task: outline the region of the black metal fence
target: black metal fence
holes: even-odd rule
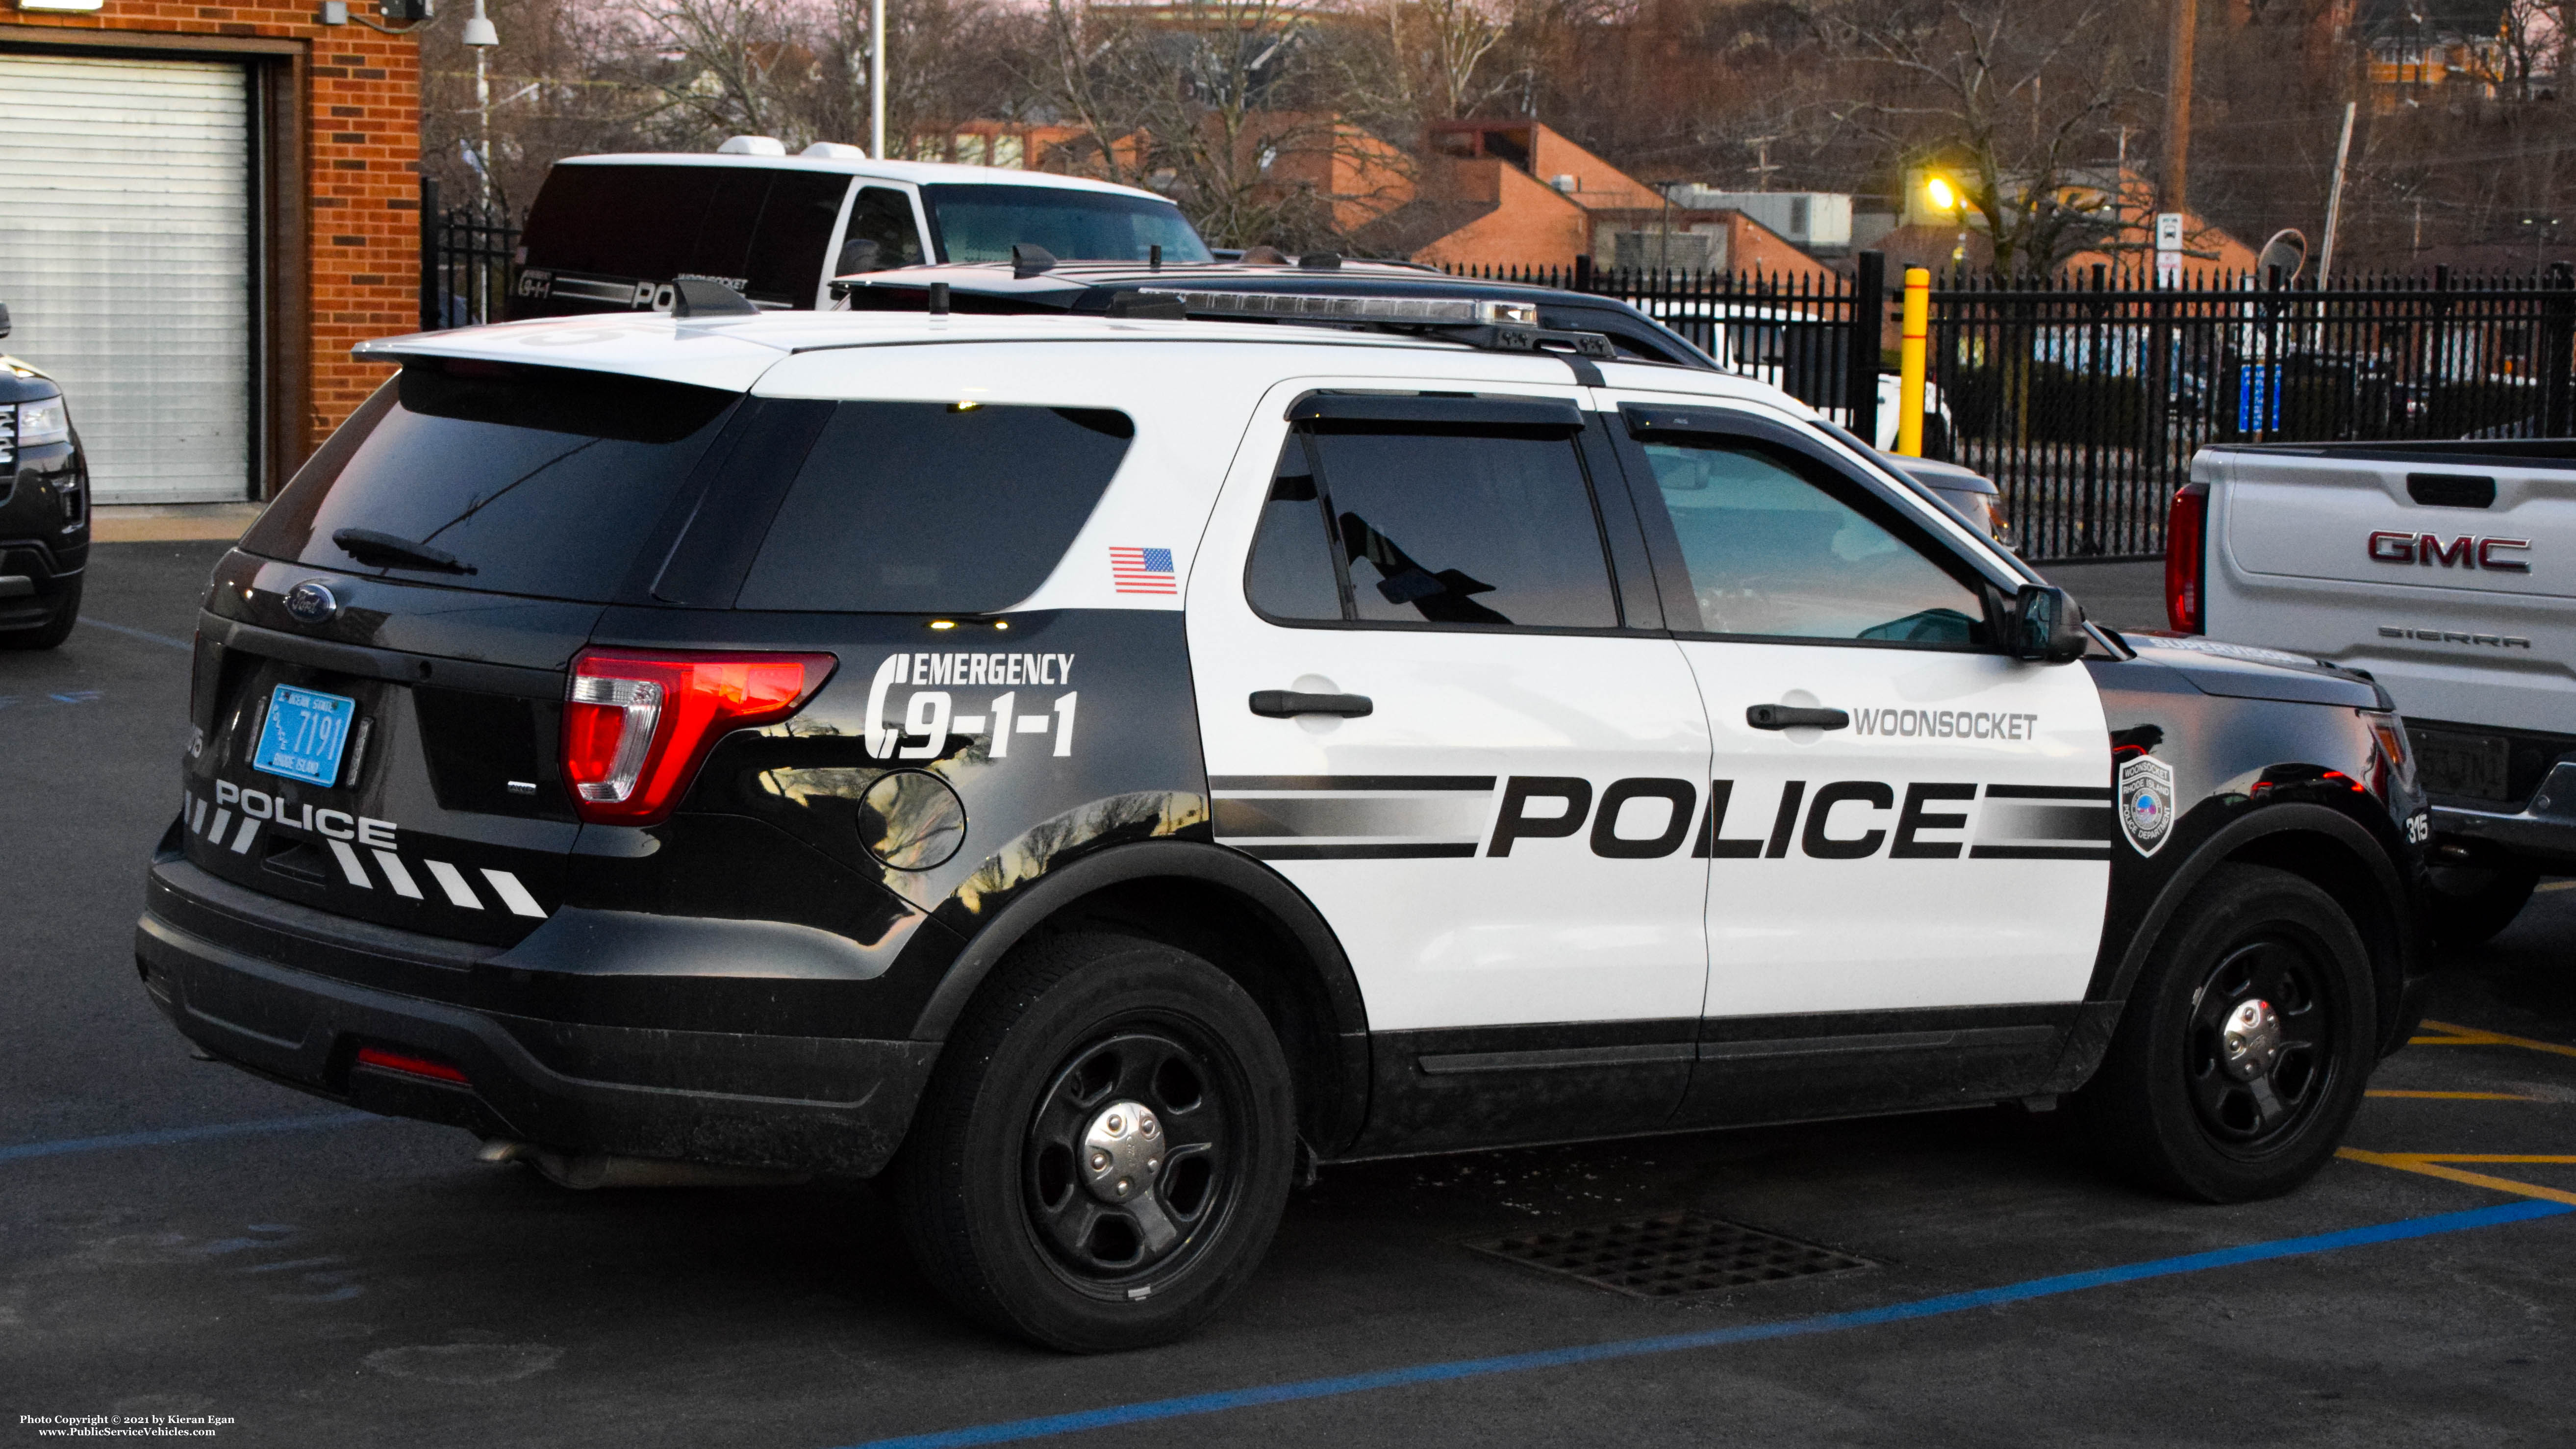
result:
[[[1926,452],[1968,465],[1997,482],[2019,545],[2035,561],[2159,557],[2167,504],[2197,450],[2211,443],[2429,439],[2471,436],[2576,436],[2576,277],[2564,265],[2527,276],[2358,277],[2323,290],[2269,285],[2250,276],[2208,273],[2162,289],[2146,277],[2098,267],[2070,279],[1937,278],[1931,295]],[[1881,400],[1892,407],[1897,293],[1875,255],[1864,252],[1851,278],[1481,268],[1470,275],[1572,288],[1626,300],[1672,326],[1729,368],[1771,381],[1865,437],[1876,438]]]
[[[447,208],[442,205],[441,188],[435,178],[420,179],[421,254],[420,325],[425,332],[503,320],[514,271],[520,229],[503,214],[472,205]]]
[[[2176,288],[2098,266],[2082,276],[2029,280],[1941,276],[1931,291],[1926,452],[1970,466],[1996,482],[2019,547],[2034,561],[2158,557],[2167,503],[2198,448],[2215,443],[2576,435],[2576,274],[2563,264],[2530,276],[2360,277],[2323,290],[2260,284],[2253,276],[2205,273]],[[1775,384],[1869,440],[1893,426],[1897,293],[1878,253],[1862,252],[1848,274],[1776,275],[1595,270],[1584,257],[1571,267],[1457,269],[1464,275],[1572,289],[1625,300],[1679,332],[1726,367]],[[431,331],[504,318],[520,231],[505,215],[442,205],[436,181],[421,179],[421,328]]]

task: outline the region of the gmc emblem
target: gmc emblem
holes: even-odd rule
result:
[[[2530,573],[2528,560],[2498,557],[2501,551],[2528,551],[2532,541],[2512,538],[2461,536],[2446,542],[2437,535],[2395,531],[2376,531],[2369,535],[2368,553],[2371,560],[2388,563],[2434,565],[2515,573]]]

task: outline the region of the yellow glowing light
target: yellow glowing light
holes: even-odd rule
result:
[[[943,620],[935,620],[930,622],[929,627],[935,631],[950,630],[957,626],[953,621]]]
[[[1946,212],[1955,209],[1959,201],[1952,185],[1944,178],[1935,175],[1928,180],[1926,188],[1927,198],[1935,209]]]
[[[961,413],[979,409],[983,404],[973,400],[961,400],[951,405],[949,409],[952,413]]]
[[[993,626],[997,630],[1007,630],[1010,626],[1007,621],[996,621]]]

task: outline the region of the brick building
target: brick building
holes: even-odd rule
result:
[[[419,85],[417,41],[357,24],[320,24],[325,6],[130,0],[0,0],[0,296],[14,316],[7,349],[60,379],[87,447],[100,502],[191,502],[267,496],[387,373],[348,357],[354,342],[417,328]]]

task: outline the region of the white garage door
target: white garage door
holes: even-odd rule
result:
[[[242,500],[250,480],[251,222],[247,76],[238,65],[0,54],[0,300],[10,308],[14,332],[1,347],[52,374],[63,386],[89,457],[97,500],[105,503]]]

